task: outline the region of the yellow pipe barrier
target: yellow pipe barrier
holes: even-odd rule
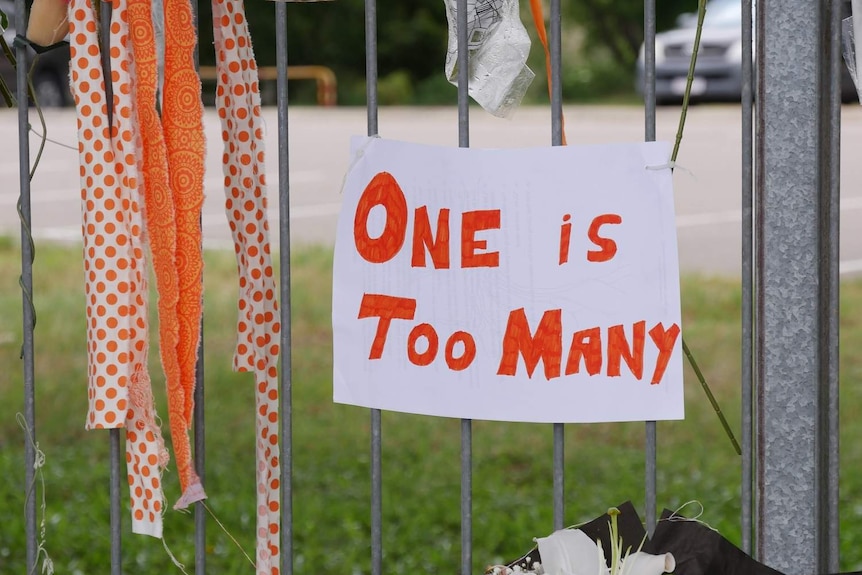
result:
[[[337,81],[334,73],[329,67],[318,65],[305,65],[301,66],[289,66],[287,72],[288,80],[315,80],[317,84],[317,102],[323,106],[334,106],[337,102]],[[260,82],[277,80],[277,69],[273,66],[266,66],[258,68],[258,74]],[[217,80],[217,68],[213,66],[201,66],[199,72],[202,80]]]

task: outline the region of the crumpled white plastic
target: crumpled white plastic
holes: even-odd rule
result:
[[[535,75],[526,64],[531,42],[528,34],[520,20],[518,0],[467,0],[467,29],[469,62],[468,79],[468,94],[487,111],[495,116],[509,118],[520,104]],[[456,86],[458,81],[457,40],[457,15],[456,0],[444,0],[449,28],[448,47],[445,65],[445,73],[448,80]]]
[[[859,57],[858,49],[862,42],[862,0],[851,0],[852,13],[851,17],[845,18],[842,22],[842,41],[844,60],[857,91],[861,104],[862,102],[862,70],[862,64]]]

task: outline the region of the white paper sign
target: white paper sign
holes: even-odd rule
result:
[[[505,150],[444,148],[377,139],[354,141],[354,160],[345,182],[343,205],[338,224],[333,276],[334,401],[379,409],[458,418],[559,423],[680,419],[684,416],[679,278],[671,170],[646,168],[666,164],[670,149],[666,142]]]

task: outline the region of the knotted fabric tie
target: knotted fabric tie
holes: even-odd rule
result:
[[[279,510],[280,469],[278,455],[278,388],[277,371],[280,325],[268,230],[263,137],[257,69],[252,49],[242,0],[213,0],[212,4],[218,75],[217,102],[223,132],[226,211],[233,237],[239,274],[238,339],[234,359],[234,370],[254,372],[256,385],[257,479],[257,537],[256,570],[258,575],[278,575],[280,515]]]

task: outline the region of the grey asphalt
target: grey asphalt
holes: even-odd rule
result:
[[[741,263],[741,113],[738,105],[699,105],[689,111],[674,180],[681,269],[685,272],[738,276]],[[366,113],[363,108],[290,107],[289,116],[290,227],[292,244],[333,242],[340,201],[340,189],[348,164],[349,137],[367,133]],[[31,185],[33,234],[39,240],[80,241],[80,196],[75,113],[71,110],[51,110],[46,113],[47,135],[52,141],[47,143]],[[858,159],[862,144],[862,105],[844,105],[842,112],[841,274],[862,274],[862,162]],[[519,147],[548,145],[551,141],[550,108],[532,107],[519,109],[512,120],[496,119],[478,108],[470,108],[470,145],[478,147]],[[641,141],[644,133],[644,112],[638,107],[587,106],[565,108],[566,134],[570,144]],[[457,111],[453,108],[382,108],[379,112],[379,130],[382,137],[422,143],[453,146],[458,144]],[[224,215],[221,167],[222,147],[218,117],[212,108],[204,116],[208,143],[205,203],[203,221],[205,246],[231,248],[230,232]],[[17,114],[13,109],[0,112],[0,182],[0,235],[21,234],[15,206],[18,196]],[[276,109],[265,108],[271,229],[277,229],[278,138]],[[659,108],[657,115],[658,140],[673,140],[679,118],[678,107]],[[35,159],[39,137],[31,133],[31,159]],[[40,132],[37,115],[31,111],[31,124]]]

